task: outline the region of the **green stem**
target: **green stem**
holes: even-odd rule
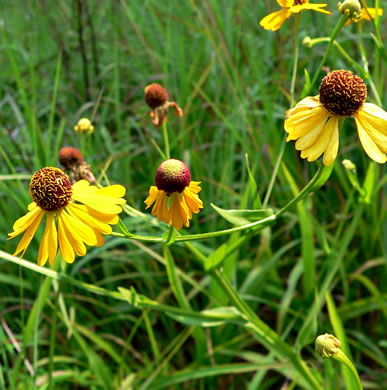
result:
[[[294,96],[296,80],[298,63],[299,53],[299,24],[300,14],[295,14],[295,40],[294,47],[293,64],[291,84],[290,91],[290,107],[293,107],[294,103]],[[280,148],[278,155],[271,178],[268,187],[268,188],[262,205],[264,209],[267,206],[274,184],[283,156],[286,144],[286,136],[284,136]]]
[[[358,390],[363,390],[362,384],[361,383],[360,378],[356,369],[351,361],[345,354],[342,350],[339,350],[336,354],[332,356],[335,359],[347,366],[353,375],[355,379],[357,386]]]
[[[170,148],[169,143],[168,132],[167,128],[166,121],[163,121],[162,128],[164,141],[165,147],[165,154],[167,159],[170,159]]]
[[[312,81],[308,89],[303,95],[302,97],[304,97],[310,95],[314,85],[319,77],[321,71],[327,59],[331,49],[333,45],[333,43],[337,35],[340,30],[344,25],[348,18],[347,16],[343,15],[339,20],[334,29],[331,35],[329,43],[325,53],[321,61]]]
[[[48,381],[48,390],[52,389],[53,387],[53,379],[52,374],[54,370],[54,359],[56,340],[56,325],[57,321],[58,301],[58,296],[60,292],[60,288],[61,284],[60,281],[58,285],[58,289],[55,293],[54,300],[54,304],[52,317],[51,332],[50,337],[49,358]]]
[[[252,328],[260,342],[270,351],[274,352],[280,360],[284,360],[284,356],[286,356],[295,368],[308,383],[310,385],[310,389],[317,389],[322,390],[322,388],[305,363],[292,349],[290,345],[283,341],[278,334],[262,321],[239,295],[230,282],[225,278],[219,270],[215,269],[210,273],[223,289],[235,306],[249,321],[250,328]]]

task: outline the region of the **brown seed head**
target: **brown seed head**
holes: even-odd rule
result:
[[[70,202],[72,195],[72,187],[68,176],[60,169],[53,167],[48,167],[41,169],[34,174],[30,182],[30,192],[34,202],[42,209],[46,211],[56,211],[66,206]]]
[[[154,83],[147,86],[144,91],[145,93],[145,100],[148,105],[151,109],[155,109],[162,106],[168,102],[168,93],[160,84]]]
[[[84,159],[81,153],[77,148],[73,147],[62,147],[59,153],[59,161],[63,167],[67,169],[71,169],[71,168],[80,164],[84,161]]]
[[[174,159],[170,159],[163,162],[158,168],[156,174],[155,180],[157,188],[164,191],[168,194],[175,192],[181,193],[189,184],[191,180],[191,174],[189,169],[186,164],[179,160]]]
[[[326,110],[335,115],[344,116],[350,116],[356,113],[361,108],[365,101],[367,96],[367,89],[362,79],[354,74],[350,71],[340,70],[329,72],[323,79],[320,85],[319,94],[320,92],[320,102]]]

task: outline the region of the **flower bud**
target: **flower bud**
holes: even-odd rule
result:
[[[315,347],[316,352],[320,354],[320,356],[327,358],[332,356],[338,353],[339,349],[340,349],[341,343],[337,338],[330,334],[326,333],[322,335],[321,335],[316,338]]]
[[[338,3],[337,5],[338,11],[344,15],[348,16],[352,21],[356,22],[360,20],[362,15],[361,6],[360,2],[357,0],[346,0],[342,3]]]

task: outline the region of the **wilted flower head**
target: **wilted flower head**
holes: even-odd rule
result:
[[[266,30],[276,31],[281,27],[288,17],[289,18],[293,14],[299,13],[305,10],[312,10],[323,13],[327,14],[331,14],[330,12],[322,9],[328,5],[326,4],[317,4],[309,3],[309,0],[277,0],[277,3],[283,8],[279,11],[273,12],[265,17],[260,21],[260,25]]]
[[[289,133],[286,141],[296,140],[296,149],[301,151],[301,157],[306,158],[310,161],[315,161],[324,153],[323,160],[324,165],[328,166],[332,164],[337,156],[339,141],[339,129],[338,124],[339,118],[353,116],[355,120],[360,140],[365,151],[371,159],[379,163],[386,163],[387,141],[387,114],[384,110],[373,104],[365,102],[367,95],[367,89],[362,79],[346,70],[334,70],[324,77],[321,83],[318,96],[304,98],[293,108],[286,112],[285,131]]]
[[[94,130],[94,126],[91,123],[89,119],[85,118],[81,118],[76,126],[74,126],[74,130],[77,132],[87,132],[88,134],[92,134]]]
[[[163,221],[177,229],[181,229],[183,225],[189,228],[189,220],[192,219],[192,213],[198,213],[203,206],[203,204],[198,195],[201,189],[200,182],[191,181],[191,174],[189,169],[186,164],[179,160],[174,159],[170,159],[163,162],[157,170],[155,180],[156,186],[150,186],[149,195],[145,201],[147,208],[151,207],[153,203],[155,203],[152,210],[152,215],[156,216],[159,221]]]
[[[168,93],[160,84],[154,83],[147,86],[144,91],[145,95],[145,100],[148,105],[151,109],[149,114],[151,118],[152,123],[156,126],[161,126],[163,122],[167,121],[168,108],[171,107],[173,108],[176,115],[182,117],[183,113],[182,109],[176,104],[178,103],[168,101]]]
[[[101,246],[104,242],[103,234],[110,234],[112,230],[111,226],[119,222],[118,214],[123,210],[119,205],[126,203],[123,197],[126,189],[120,185],[113,185],[98,189],[84,180],[79,181],[72,186],[68,177],[62,170],[54,167],[47,167],[35,172],[30,182],[30,191],[33,201],[28,207],[28,213],[16,221],[13,226],[13,232],[8,234],[10,239],[24,233],[17,247],[14,255],[21,253],[20,258],[24,255],[44,217],[47,216],[46,226],[40,244],[37,261],[42,267],[49,260],[50,265],[53,265],[57,253],[58,245],[63,258],[67,263],[73,263],[76,254],[83,257],[86,253],[86,244],[90,246]],[[55,221],[55,216],[57,220],[57,228]]]

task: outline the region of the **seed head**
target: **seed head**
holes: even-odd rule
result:
[[[322,335],[321,335],[316,338],[315,347],[316,352],[320,354],[320,356],[325,357],[331,357],[337,353],[341,345],[341,343],[337,338],[330,334],[326,333]]]
[[[350,116],[356,113],[361,108],[365,101],[367,96],[367,89],[362,79],[354,74],[350,71],[340,70],[329,72],[322,80],[319,91],[321,103],[326,110],[335,115],[344,116]]]
[[[151,109],[155,109],[159,107],[164,106],[168,101],[168,93],[160,84],[154,83],[147,86],[144,91],[145,93],[145,100],[148,105]]]
[[[30,182],[30,192],[33,200],[40,208],[46,211],[56,211],[66,206],[70,202],[72,195],[72,187],[68,176],[60,169],[53,167],[48,167],[41,169],[34,174]]]
[[[63,167],[67,169],[71,169],[71,168],[80,164],[84,161],[84,159],[81,153],[77,148],[73,147],[62,147],[59,153],[59,161]]]
[[[191,174],[189,169],[186,164],[179,160],[174,159],[170,159],[163,162],[158,168],[156,173],[155,182],[158,189],[165,191],[168,195],[174,192],[178,192],[181,193],[189,184],[191,180]]]

